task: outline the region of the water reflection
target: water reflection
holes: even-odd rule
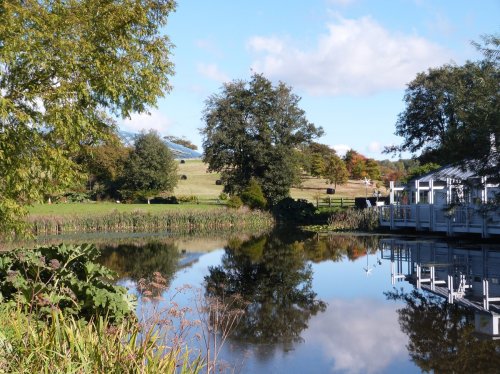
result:
[[[398,310],[400,328],[410,338],[407,347],[411,359],[422,370],[428,372],[436,372],[493,373],[498,372],[500,365],[500,340],[479,340],[474,333],[474,312],[458,304],[451,304],[441,297],[430,294],[424,294],[418,289],[408,293],[396,291],[386,293],[389,300],[403,300],[406,306]]]
[[[167,286],[177,270],[181,255],[177,245],[173,242],[150,241],[142,244],[137,243],[113,245],[104,245],[100,246],[101,252],[100,262],[118,273],[119,279],[127,278],[135,282],[142,278],[150,280],[154,272],[160,272],[163,277],[167,279]]]
[[[380,300],[364,299],[347,300],[343,299],[334,299],[328,301],[328,308],[325,313],[311,321],[309,329],[305,332],[304,336],[307,341],[314,342],[330,363],[329,370],[333,372],[366,373],[388,372],[387,368],[396,361],[400,361],[406,354],[405,345],[408,339],[399,328],[397,320],[397,314],[393,306]]]
[[[193,254],[198,261],[192,262],[190,251],[196,251],[201,241],[188,246],[174,239],[154,240],[131,244],[101,246],[103,263],[117,271],[121,277],[135,281],[159,271],[168,279],[173,290],[187,282],[198,288],[203,282],[204,291],[211,296],[241,295],[246,307],[246,314],[229,339],[223,355],[226,361],[241,365],[241,372],[322,372],[377,373],[433,371],[438,372],[495,372],[500,366],[500,340],[492,340],[500,327],[500,281],[500,250],[498,246],[457,245],[433,240],[421,241],[393,237],[342,235],[321,236],[316,234],[276,231],[267,235],[221,240],[214,248],[225,248],[204,254]]]
[[[409,337],[408,351],[411,359],[424,371],[447,372],[496,372],[500,366],[500,314],[500,288],[498,280],[500,276],[500,253],[489,246],[462,246],[436,242],[417,242],[390,239],[381,242],[383,257],[391,261],[391,279],[393,284],[404,280],[414,285],[415,289],[409,292],[395,289],[385,294],[389,300],[403,301],[405,306],[398,310],[400,329]]]
[[[293,235],[276,232],[272,234],[254,238],[245,242],[235,241],[229,243],[221,260],[221,265],[209,268],[209,274],[206,278],[206,293],[212,296],[225,296],[240,295],[247,304],[244,316],[232,335],[232,339],[248,343],[267,344],[266,349],[259,352],[262,358],[271,354],[278,344],[286,351],[292,348],[294,343],[302,341],[301,333],[308,325],[309,318],[326,309],[326,304],[318,298],[312,287],[312,267],[307,261],[307,253],[304,249],[304,242],[311,238],[312,234]]]

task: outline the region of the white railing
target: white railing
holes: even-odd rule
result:
[[[478,233],[487,238],[491,234],[500,235],[500,207],[495,207],[487,209],[483,205],[442,206],[427,204],[414,204],[412,205],[388,205],[379,207],[379,216],[381,226],[387,226],[393,229],[404,227],[413,227],[418,230],[427,230],[431,231],[446,232],[449,236],[458,233]]]

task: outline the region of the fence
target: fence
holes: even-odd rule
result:
[[[335,197],[325,197],[327,198],[316,199],[314,202],[317,208],[326,207],[330,208],[335,207],[354,207],[355,205],[355,199],[353,198]]]

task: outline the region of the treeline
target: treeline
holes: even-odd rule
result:
[[[302,148],[300,155],[302,162],[301,166],[306,173],[314,177],[320,177],[325,178],[327,182],[335,186],[344,184],[351,180],[362,180],[366,178],[376,183],[382,184],[388,187],[390,181],[394,181],[405,182],[415,177],[427,173],[441,166],[433,163],[422,164],[419,160],[413,159],[401,159],[396,161],[386,160],[377,160],[367,157],[352,149],[346,152],[345,157],[340,157],[333,148],[323,144],[314,142]]]

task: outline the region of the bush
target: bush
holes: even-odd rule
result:
[[[267,201],[264,195],[261,187],[255,179],[251,179],[249,186],[242,192],[240,196],[243,203],[244,204],[252,209],[258,209],[262,210],[266,208],[267,204]]]
[[[243,203],[240,197],[235,195],[232,195],[227,202],[227,207],[237,209],[241,208],[243,205]]]
[[[181,196],[177,196],[177,200],[181,203],[198,203],[198,197],[195,195],[179,195]]]
[[[89,320],[98,316],[105,316],[113,321],[119,321],[132,315],[135,309],[135,302],[124,287],[116,286],[109,282],[115,275],[113,271],[95,262],[100,254],[95,245],[66,245],[62,244],[32,249],[17,249],[0,256],[0,301],[19,305],[29,311],[37,314],[42,318],[49,318],[54,311],[60,311],[64,315],[71,315]]]
[[[308,223],[313,220],[316,209],[314,205],[306,200],[302,199],[295,200],[289,197],[283,199],[275,206],[274,210],[274,214],[277,220],[284,222],[304,223]]]
[[[220,199],[218,200],[225,201],[228,199],[228,195],[226,193],[222,192],[223,193],[220,193],[218,197]]]
[[[153,204],[179,204],[179,203],[178,199],[174,196],[169,196],[167,197],[156,197],[150,200],[150,203]]]

